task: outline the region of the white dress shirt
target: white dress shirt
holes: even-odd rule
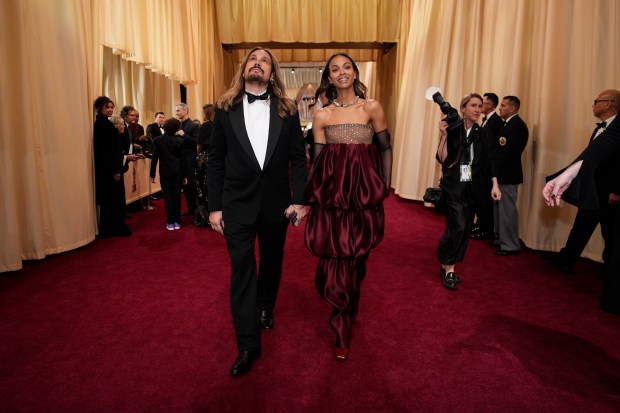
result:
[[[250,104],[246,95],[244,93],[243,102],[244,118],[246,130],[252,147],[261,168],[263,170],[266,153],[269,129],[270,113],[270,97],[266,100],[257,100]]]

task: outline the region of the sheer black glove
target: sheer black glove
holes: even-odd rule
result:
[[[387,129],[384,130],[376,134],[377,139],[381,157],[382,171],[383,180],[386,185],[386,197],[389,196],[390,190],[391,177],[392,159],[392,148],[390,142],[390,137],[389,133]]]

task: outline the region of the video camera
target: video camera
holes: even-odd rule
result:
[[[443,120],[447,122],[448,126],[447,130],[453,130],[457,128],[462,127],[463,121],[460,117],[457,110],[444,100],[439,90],[432,95],[432,100],[438,104],[443,114],[447,115]]]

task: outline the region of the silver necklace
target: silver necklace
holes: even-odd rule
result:
[[[342,104],[335,100],[333,102],[336,107],[346,107],[350,106],[354,104],[358,101],[359,97],[359,96],[356,95],[355,99],[350,103],[349,104],[343,103]]]

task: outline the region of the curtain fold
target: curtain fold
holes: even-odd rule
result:
[[[522,102],[520,114],[529,126],[529,143],[523,155],[524,181],[519,194],[520,236],[527,246],[535,249],[558,250],[565,242],[576,211],[571,205],[554,211],[545,207],[541,195],[545,177],[566,165],[586,146],[595,121],[591,109],[591,101],[602,89],[618,88],[620,77],[617,69],[620,37],[620,2],[600,0],[526,0],[509,2],[501,0],[403,0],[396,86],[400,89],[396,122],[393,185],[397,194],[406,198],[421,200],[425,187],[437,185],[440,175],[440,169],[434,158],[438,137],[437,125],[441,115],[437,105],[424,99],[424,92],[428,86],[441,86],[445,98],[457,109],[461,97],[470,92],[495,92],[501,98],[506,95],[518,95]],[[588,257],[600,260],[601,241],[598,232],[583,254]]]
[[[301,0],[297,1],[283,0],[240,0],[238,1],[220,1],[216,3],[221,42],[225,44],[235,44],[247,42],[323,43],[336,42],[395,42],[398,38],[399,0]]]
[[[90,64],[96,60],[97,51],[93,51],[91,10],[92,2],[76,0],[63,0],[56,2],[7,0],[0,2],[0,24],[2,28],[0,39],[0,57],[7,63],[0,74],[0,110],[3,114],[0,144],[0,192],[2,196],[0,209],[0,272],[21,269],[23,259],[40,259],[47,255],[77,248],[93,241],[95,233],[95,212],[92,179],[92,99],[98,71]]]

